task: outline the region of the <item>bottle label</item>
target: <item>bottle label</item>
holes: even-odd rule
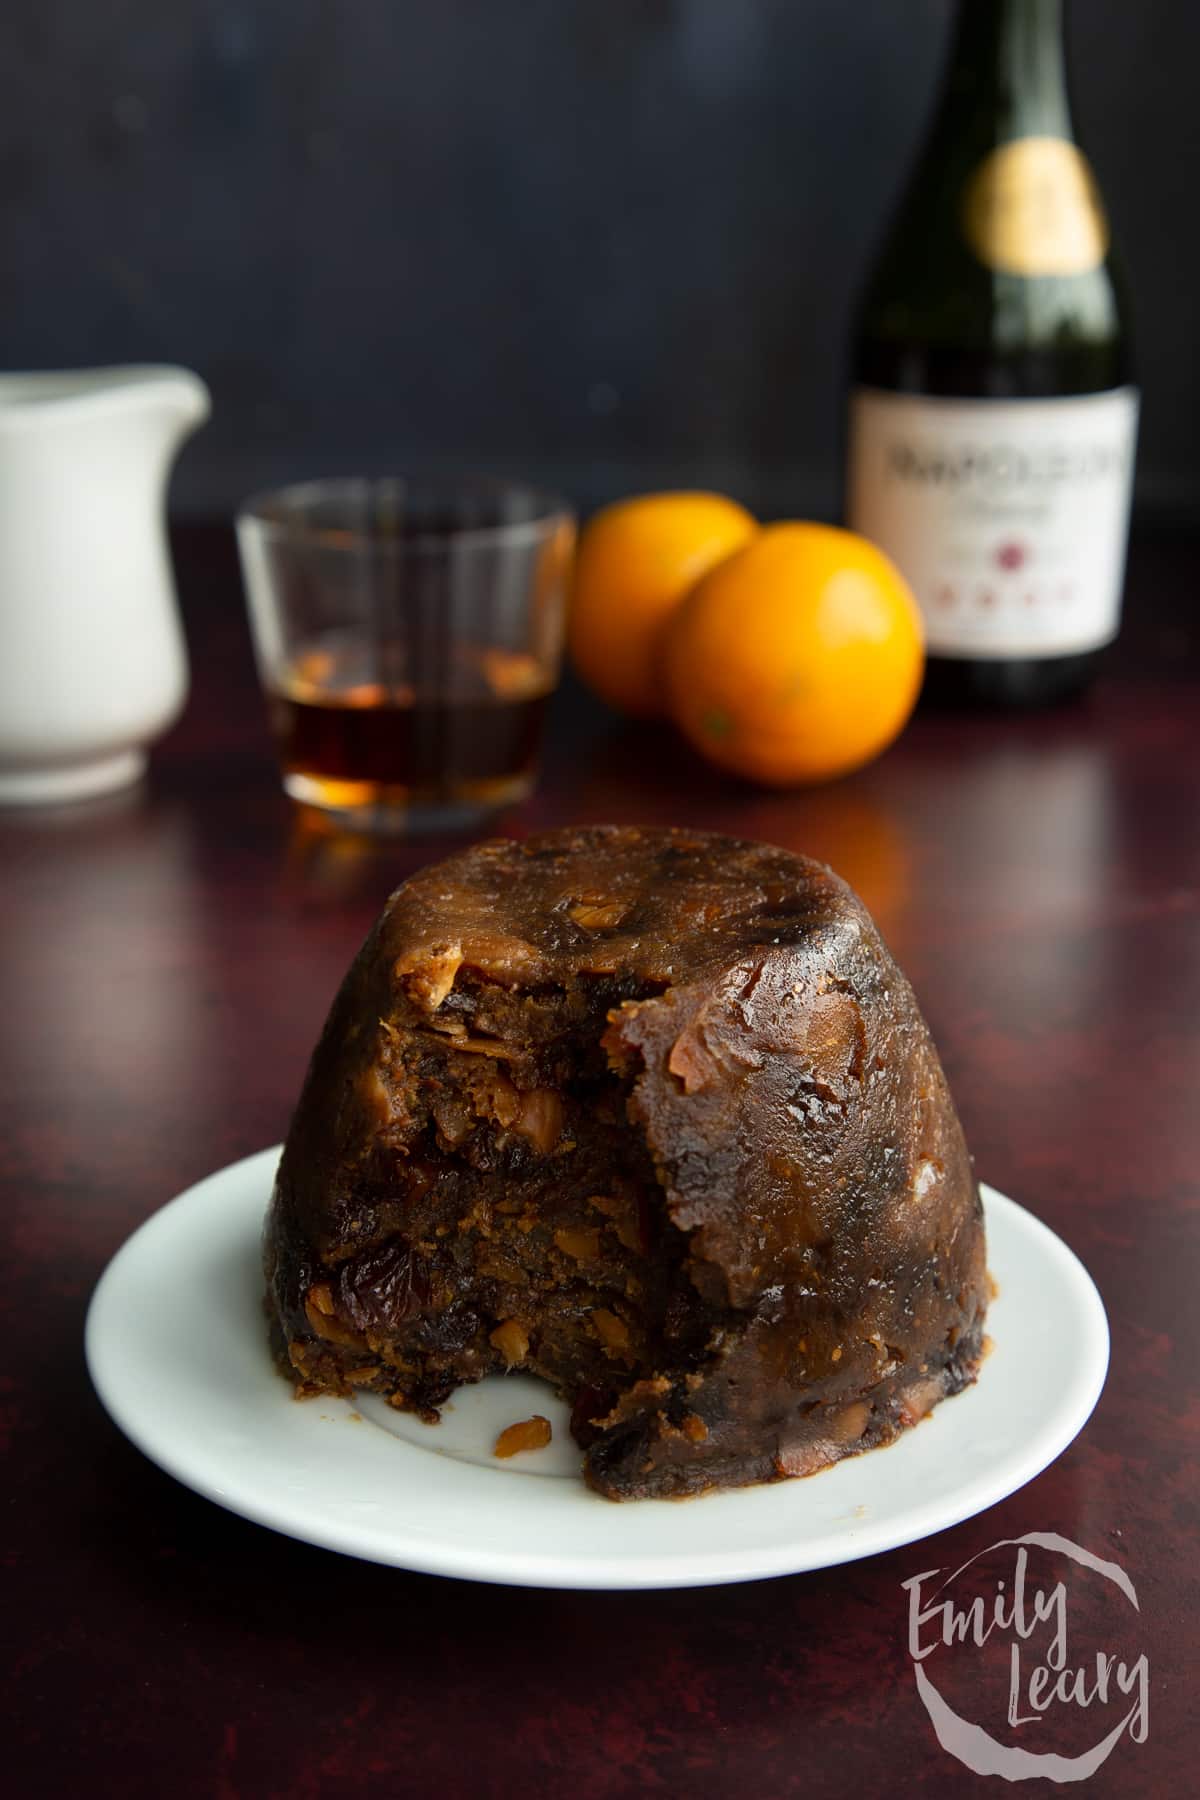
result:
[[[928,650],[947,657],[1000,659],[1071,654],[1097,648],[1114,638],[1118,628],[1138,411],[1137,390],[1128,387],[1080,397],[1007,401],[930,398],[859,388],[851,397],[848,514],[850,526],[879,545],[907,578],[924,615]]]
[[[1001,144],[985,158],[966,185],[962,226],[973,253],[988,268],[1025,277],[1076,275],[1092,270],[1103,261],[1110,241],[1107,221],[1090,166],[1078,148],[1066,139],[1031,135]]]

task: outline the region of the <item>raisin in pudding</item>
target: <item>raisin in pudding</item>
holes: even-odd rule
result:
[[[344,981],[313,1057],[280,1166],[266,1227],[265,1254],[276,1352],[301,1395],[369,1388],[430,1421],[458,1385],[513,1368],[543,1377],[570,1403],[586,1481],[610,1499],[675,1496],[804,1474],[889,1440],[976,1377],[987,1294],[983,1217],[966,1145],[933,1044],[910,989],[854,894],[825,867],[780,849],[695,832],[610,827],[484,843],[416,875],[393,895]]]

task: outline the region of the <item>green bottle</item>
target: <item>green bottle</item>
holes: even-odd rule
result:
[[[1032,706],[1083,688],[1119,625],[1138,411],[1125,303],[1101,198],[1072,130],[1064,60],[1062,0],[960,0],[952,48],[934,123],[862,300],[854,336],[847,481],[847,523],[882,546],[910,581],[925,619],[929,659],[925,693],[936,702]]]

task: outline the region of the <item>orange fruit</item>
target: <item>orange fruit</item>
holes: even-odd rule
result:
[[[582,534],[576,561],[568,626],[568,649],[577,672],[605,701],[629,713],[650,717],[664,710],[660,661],[661,637],[667,621],[693,583],[721,560],[745,544],[757,530],[756,521],[741,505],[718,494],[697,491],[650,494],[614,503],[595,515]]]
[[[663,647],[670,713],[693,745],[716,764],[767,784],[789,787],[847,773],[877,755],[896,737],[911,713],[920,687],[924,661],[922,626],[916,603],[902,576],[880,549],[854,533],[814,523],[789,522],[770,526],[698,582],[671,620]]]

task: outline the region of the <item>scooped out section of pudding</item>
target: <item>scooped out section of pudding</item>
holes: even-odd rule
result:
[[[371,1388],[429,1420],[458,1385],[513,1368],[542,1376],[568,1401],[589,1484],[612,1499],[677,1495],[801,1474],[888,1439],[975,1377],[986,1301],[982,1214],[961,1131],[935,1053],[910,991],[857,900],[827,869],[781,850],[693,832],[590,828],[480,845],[416,876],[395,893],[348,974],[317,1046],[285,1149],[266,1227],[265,1253],[275,1350],[301,1394]]]

